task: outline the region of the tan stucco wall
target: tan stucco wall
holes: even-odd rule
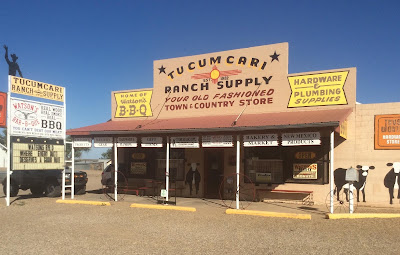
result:
[[[400,161],[400,150],[374,150],[374,115],[393,114],[400,114],[400,103],[365,104],[356,105],[356,121],[355,126],[356,130],[355,159],[356,164],[365,165],[371,165],[375,166],[375,170],[370,170],[367,179],[367,185],[365,190],[367,203],[372,203],[389,205],[389,193],[383,182],[386,174],[390,171],[391,167],[386,166],[387,163],[398,162]],[[397,199],[397,192],[395,189],[395,198],[392,203],[399,205],[399,199]]]

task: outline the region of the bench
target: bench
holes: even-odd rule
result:
[[[304,204],[308,205],[312,205],[314,204],[313,199],[313,191],[295,190],[274,189],[273,189],[256,189],[256,197],[259,201],[260,199],[260,192],[270,192],[275,193],[294,194],[304,194],[307,196],[301,199],[303,205]]]

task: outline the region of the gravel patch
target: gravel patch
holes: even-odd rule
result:
[[[129,196],[122,202],[112,202],[112,206],[104,206],[61,204],[54,202],[60,198],[33,197],[29,195],[29,191],[21,191],[22,196],[14,198],[10,207],[5,206],[4,195],[0,207],[0,220],[2,235],[0,243],[1,254],[103,254],[107,253],[118,254],[266,254],[344,254],[350,252],[354,254],[398,254],[398,240],[400,219],[368,219],[346,220],[324,220],[324,207],[307,207],[296,205],[274,205],[262,203],[252,204],[255,210],[263,209],[312,214],[312,220],[304,220],[237,215],[225,215],[225,209],[218,200],[198,200],[178,198],[178,206],[195,206],[198,212],[188,212],[130,208],[130,202],[141,202],[154,203],[153,198]],[[104,199],[101,194],[94,192],[102,187],[96,182],[96,173],[89,173],[88,195],[75,197],[79,199],[88,200],[93,197],[99,200]],[[400,212],[397,208],[385,210],[385,212]],[[363,208],[364,211],[376,212],[377,209]]]

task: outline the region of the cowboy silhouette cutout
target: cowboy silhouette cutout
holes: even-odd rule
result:
[[[9,60],[8,55],[8,48],[5,44],[4,46],[5,50],[5,57],[7,64],[8,62],[9,68],[9,75],[16,76],[16,74],[17,70],[21,78],[23,78],[22,73],[17,62],[16,62],[18,58],[15,54],[11,54],[12,62]]]

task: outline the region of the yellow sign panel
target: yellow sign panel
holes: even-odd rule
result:
[[[152,116],[152,112],[150,103],[152,95],[152,90],[146,90],[144,91],[132,91],[128,92],[114,93],[116,104],[115,118],[124,118],[145,117]]]
[[[63,102],[65,101],[64,95],[65,91],[64,87],[49,84],[42,82],[35,81],[19,77],[11,76],[11,92],[25,95]]]
[[[345,139],[347,139],[347,130],[348,124],[347,120],[345,120],[341,122],[339,127],[340,129],[340,136],[344,138]]]
[[[349,71],[341,71],[339,72],[323,73],[288,77],[289,82],[292,92],[288,104],[288,108],[315,106],[338,105],[344,105],[348,103],[343,88],[347,78]]]

